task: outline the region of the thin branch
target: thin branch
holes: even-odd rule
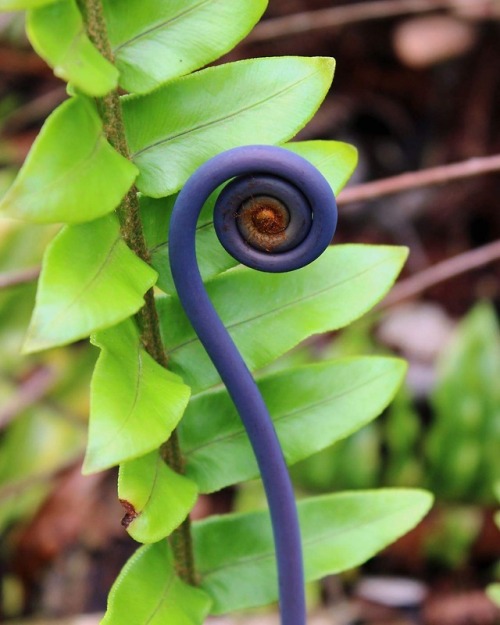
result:
[[[53,370],[47,367],[41,367],[36,370],[16,389],[16,393],[5,402],[0,411],[0,431],[4,428],[20,414],[29,407],[35,404],[51,390],[57,381],[57,376]]]
[[[356,4],[298,13],[282,17],[265,20],[256,26],[245,42],[255,42],[271,40],[280,37],[333,27],[337,27],[356,22],[424,12],[450,8],[453,4],[453,0],[380,0],[371,2],[364,2]]]
[[[381,303],[378,309],[390,307],[416,295],[427,289],[459,275],[491,263],[500,259],[500,240],[479,248],[463,253],[441,262],[398,283]]]
[[[40,267],[32,267],[25,269],[12,271],[0,274],[0,289],[8,288],[32,282],[38,279],[40,272]]]
[[[453,181],[500,171],[500,155],[473,158],[466,161],[413,172],[406,173],[392,177],[362,184],[345,189],[339,194],[338,203],[343,206],[363,201],[372,200],[379,197],[390,195],[417,188],[441,184]]]
[[[73,466],[81,466],[83,459],[83,450],[77,461],[73,458],[69,458],[59,465],[27,476],[16,481],[8,482],[5,484],[0,485],[0,503],[8,499],[22,495],[24,491],[32,487],[52,480],[64,471]]]

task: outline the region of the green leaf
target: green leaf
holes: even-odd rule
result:
[[[135,625],[202,625],[210,609],[211,600],[203,590],[187,585],[178,578],[174,570],[174,564],[170,546],[165,540],[161,542],[138,549],[122,570],[110,591],[107,611],[100,625],[121,625],[128,623]]]
[[[314,140],[316,141],[293,142],[285,144],[281,146],[301,156],[312,163],[323,175],[329,183],[335,194],[338,194],[345,185],[349,179],[356,167],[358,159],[358,154],[355,147],[347,143],[336,141],[330,141]]]
[[[84,443],[84,431],[79,424],[63,418],[56,410],[49,405],[38,405],[35,409],[29,410],[18,416],[6,430],[3,436],[0,447],[0,485],[13,484],[41,474],[49,474],[58,468],[75,461],[81,454]]]
[[[459,326],[454,340],[443,354],[438,367],[439,375],[432,401],[435,411],[435,418],[429,433],[427,448],[430,463],[429,482],[433,489],[442,496],[455,500],[494,502],[494,483],[500,479],[500,466],[498,420],[500,409],[500,388],[498,381],[500,374],[500,334],[495,310],[490,303],[482,302],[475,306]]]
[[[34,8],[37,7],[49,4],[55,0],[0,0],[0,11],[14,11]]]
[[[115,209],[132,184],[137,173],[135,166],[115,151],[105,139],[102,123],[92,103],[83,97],[74,97],[65,102],[47,119],[14,183],[0,204],[0,211],[11,217],[42,223],[58,222],[77,223],[89,221],[104,215]]]
[[[291,474],[293,479],[297,486],[308,492],[329,492],[345,490],[375,488],[380,482],[380,472],[381,460],[380,437],[376,424],[370,423],[347,438],[339,441],[331,447],[323,450],[313,455],[292,467]]]
[[[147,195],[154,197],[165,196],[176,192],[202,163],[224,150],[250,143],[282,143],[297,133],[313,115],[324,98],[332,80],[334,60],[327,58],[278,57],[248,60],[209,68],[169,83],[146,96],[125,97],[123,101],[123,113],[132,159],[141,172],[137,180],[137,187]],[[200,93],[203,93],[203,103],[200,107]]]
[[[242,267],[236,268],[217,277],[206,285],[210,298],[251,370],[264,366],[312,334],[341,328],[362,315],[384,296],[396,277],[407,255],[406,248],[382,246],[343,245],[331,247],[317,260],[305,268],[285,274],[267,274]],[[177,298],[166,296],[157,300],[162,332],[172,370],[180,374],[195,392],[217,384],[219,377],[189,323]]]
[[[47,248],[39,281],[35,308],[24,347],[24,352],[33,352],[69,343],[88,336],[91,332],[116,324],[138,311],[144,305],[143,294],[155,284],[156,272],[133,254],[120,237],[118,220],[113,214],[96,221],[62,229]]]
[[[168,226],[177,194],[165,198],[155,199],[145,196],[141,196],[141,215],[153,266],[159,273],[158,286],[168,294],[175,291],[170,270],[168,255]],[[330,184],[336,195],[342,189],[355,167],[357,160],[357,150],[348,144],[334,141],[308,141],[286,144],[282,146],[295,152],[308,160],[321,171]],[[239,263],[226,252],[218,240],[213,225],[213,208],[220,189],[212,194],[203,207],[197,224],[196,243],[197,256],[202,278],[208,280]]]
[[[432,496],[425,491],[405,489],[380,489],[375,491],[348,492],[312,498],[300,501],[298,506],[303,542],[306,580],[313,580],[358,566],[415,526],[428,511],[432,503]],[[220,614],[234,610],[267,604],[277,599],[277,588],[274,549],[270,521],[266,512],[214,517],[194,524],[194,548],[202,586],[214,600],[212,613]]]
[[[174,204],[178,194],[158,199],[142,196],[140,201],[141,207],[141,214],[148,246],[151,254],[151,263],[159,275],[157,286],[167,293],[175,293],[170,267],[168,253],[168,228]],[[207,280],[238,264],[237,260],[227,253],[218,240],[213,224],[213,209],[218,193],[214,192],[205,204],[197,224],[196,241],[196,251],[199,268],[203,279]]]
[[[403,361],[391,358],[368,357],[340,359],[336,361],[300,367],[261,378],[258,384],[274,422],[287,462],[292,464],[318,451],[351,434],[377,416],[388,404],[402,380],[406,367]],[[195,397],[190,403],[179,429],[180,440],[186,462],[186,474],[197,482],[201,492],[210,492],[231,484],[258,476],[258,469],[246,433],[227,392],[218,390]]]
[[[3,433],[0,442],[0,533],[18,518],[25,519],[33,514],[50,489],[54,476],[59,471],[78,461],[83,451],[85,438],[83,429],[79,423],[70,419],[66,419],[49,404],[39,402],[35,408],[18,415]]]
[[[168,467],[162,459],[157,450],[147,455],[121,465],[119,474],[118,487],[118,496],[127,513],[121,523],[126,527],[129,534],[138,542],[149,543],[156,542],[167,536],[182,523],[196,502],[198,491],[196,484],[187,478],[176,473]]]
[[[92,340],[102,350],[93,375],[91,387],[91,411],[89,427],[89,440],[82,473],[95,472],[138,457],[156,449],[167,439],[181,418],[189,398],[189,388],[174,374],[160,366],[142,347],[137,330],[130,319],[120,325],[98,333]],[[115,289],[112,300],[117,298]]]
[[[103,96],[116,87],[118,82],[118,70],[97,51],[86,34],[81,15],[74,0],[63,0],[29,11],[27,18],[27,34],[36,52],[54,68],[54,74],[58,77],[71,83],[86,94],[97,97]]]
[[[267,0],[248,0],[236,2],[232,0],[128,0],[126,12],[117,0],[104,0],[103,4],[110,40],[117,66],[120,71],[120,85],[129,92],[143,93],[152,90],[168,80],[191,72],[210,63],[232,48],[250,32],[266,8]]]

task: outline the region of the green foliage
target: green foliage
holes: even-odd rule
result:
[[[177,576],[174,570],[172,552],[167,542],[163,541],[138,550],[124,568],[117,579],[108,599],[108,610],[100,625],[112,625],[125,622],[149,625],[201,625],[210,609],[211,603],[209,596],[202,590],[183,583]]]
[[[362,470],[367,472],[359,485],[423,486],[427,487],[441,500],[447,500],[454,504],[480,503],[490,505],[495,501],[494,487],[500,478],[498,415],[500,408],[500,395],[497,381],[500,375],[500,334],[493,306],[485,301],[474,306],[458,325],[451,343],[443,352],[437,364],[435,385],[430,395],[431,417],[429,424],[425,427],[409,390],[402,389],[389,407],[380,426],[373,427],[335,445],[324,453],[309,459],[297,469],[296,474],[302,484],[314,491],[354,487],[355,472],[350,470],[343,474],[342,467],[352,467],[360,452],[355,443],[357,438],[360,445],[366,445]],[[339,350],[340,354],[349,353],[349,348],[344,345]]]
[[[382,490],[349,492],[302,500],[298,506],[303,539],[306,579],[312,580],[356,566],[402,535],[427,513],[433,498],[426,492],[400,489]],[[195,554],[199,569],[201,588],[213,599],[211,613],[220,614],[239,609],[260,606],[275,601],[278,595],[275,571],[274,547],[270,522],[267,512],[216,516],[194,524]],[[114,620],[104,620],[103,625],[119,622],[119,612],[115,607],[120,592],[122,602],[131,589],[159,586],[156,562],[166,557],[169,552],[163,541],[140,549],[129,561],[117,582],[110,598],[109,617],[113,616]],[[145,593],[146,602],[152,593]]]
[[[388,291],[406,257],[406,249],[380,246],[344,245],[331,247],[313,264],[292,273],[270,275],[243,267],[224,273],[207,283],[207,291],[215,307],[250,369],[256,369],[267,364],[313,334],[341,328],[366,312]],[[180,374],[196,393],[218,383],[219,377],[191,327],[177,298],[165,296],[157,300],[163,336],[170,360],[172,370]],[[234,306],[235,302],[246,302],[245,306]]]
[[[287,463],[292,464],[328,446],[352,433],[380,414],[401,383],[405,368],[403,361],[387,358],[351,358],[290,369],[260,378],[258,384],[274,421]],[[186,474],[195,480],[202,492],[210,492],[231,484],[256,477],[258,473],[256,462],[241,422],[227,393],[223,390],[217,390],[192,398],[179,429],[181,445],[186,461]]]
[[[493,500],[493,486],[500,478],[500,468],[498,416],[500,409],[500,334],[494,311],[490,304],[482,303],[476,306],[460,325],[455,339],[443,355],[440,365],[439,382],[433,394],[433,404],[436,416],[429,434],[427,449],[429,468],[429,486],[446,498],[457,500]]]
[[[249,143],[280,144],[292,138],[310,119],[329,90],[334,68],[333,59],[292,57],[245,60],[189,73],[220,57],[248,32],[264,10],[265,2],[130,0],[126,12],[117,0],[105,0],[103,6],[117,70],[98,53],[83,30],[83,22],[74,0],[47,3],[10,0],[0,7],[29,8],[28,29],[34,47],[70,85],[72,96],[48,118],[23,167],[0,207],[6,214],[39,223],[65,223],[46,251],[25,349],[32,352],[64,345],[90,335],[101,351],[92,377],[89,435],[83,471],[90,473],[120,464],[118,491],[126,512],[127,531],[138,541],[151,544],[139,549],[121,573],[111,593],[104,625],[139,624],[201,625],[209,611],[218,613],[275,600],[276,590],[273,549],[267,512],[216,518],[197,524],[193,533],[202,589],[185,585],[177,576],[173,555],[165,538],[188,516],[199,491],[210,491],[256,476],[256,466],[240,424],[215,371],[188,322],[173,288],[166,250],[168,223],[176,193],[200,164],[223,150]],[[406,257],[406,249],[381,246],[346,245],[333,247],[312,265],[292,274],[267,275],[238,266],[221,248],[213,233],[210,198],[199,221],[200,259],[209,294],[252,371],[269,364],[311,335],[344,327],[374,306],[388,292]],[[259,383],[269,405],[290,464],[352,434],[374,419],[390,401],[405,371],[402,362],[391,358],[353,358],[291,368],[260,377]],[[430,506],[430,496],[420,491],[398,490],[339,494],[300,502],[308,580],[358,565],[417,523]],[[356,163],[356,150],[344,143],[311,141],[284,146],[311,160],[324,174],[336,193],[344,186]],[[131,94],[122,97],[124,129],[132,163],[106,141],[100,116],[108,100],[95,103],[86,96],[102,96],[117,82]],[[156,281],[166,294],[155,297],[169,371],[149,355],[154,352],[145,337],[154,315],[135,318]],[[185,477],[164,464],[165,443],[177,425],[186,459]],[[12,463],[0,473],[0,489],[41,469],[39,464],[30,465],[27,446],[27,465]],[[8,431],[13,441],[31,440],[41,418],[39,414],[17,421]],[[70,429],[60,434],[68,459],[81,450],[81,436]],[[146,259],[139,243],[144,229],[154,269],[132,252],[123,237]],[[129,190],[137,175],[142,223],[134,223],[135,189]],[[106,126],[121,129],[115,108],[105,110]],[[128,192],[119,217],[111,215]],[[51,432],[50,415],[42,431]],[[43,491],[30,495],[40,501]],[[153,294],[147,298],[151,313]]]
[[[468,555],[473,544],[478,536],[484,521],[482,511],[471,506],[462,506],[452,505],[440,510],[441,513],[434,523],[431,533],[426,537],[425,544],[426,557],[435,565],[455,570],[466,565]]]
[[[141,215],[153,267],[159,272],[157,286],[167,293],[174,293],[174,288],[168,258],[168,232],[164,222],[169,221],[178,194],[155,200],[146,196],[141,197]],[[328,181],[336,194],[341,190],[354,170],[357,162],[357,152],[350,144],[334,141],[307,141],[283,144],[283,146],[305,158],[318,168]],[[228,269],[237,265],[237,261],[227,253],[217,240],[212,218],[214,205],[220,190],[216,190],[205,204],[199,217],[196,236],[198,261],[203,279],[208,280]]]
[[[55,75],[71,83],[78,89],[91,96],[102,96],[116,87],[119,73],[115,66],[101,56],[86,35],[82,19],[75,0],[62,0],[33,10],[28,13],[27,24],[27,31],[30,41],[37,53],[53,67]]]
[[[44,406],[34,410],[28,410],[13,422],[2,441],[0,451],[0,531],[17,518],[30,513],[43,499],[50,489],[50,482],[47,478],[57,469],[75,461],[81,454],[84,448],[83,432],[81,427],[64,419],[55,407]]]
[[[127,0],[126,12],[118,0],[103,0],[110,42],[120,74],[120,84],[125,90],[135,93],[142,93],[150,91],[172,79],[189,73],[206,65],[234,47],[252,28],[261,16],[267,5],[266,0],[255,0],[240,2],[232,0],[213,0],[209,2],[197,0]]]
[[[13,11],[26,9],[30,9],[41,6],[49,4],[55,0],[0,0],[0,11]]]
[[[489,597],[496,605],[500,607],[500,583],[494,583],[490,585],[489,585],[486,591]]]
[[[143,295],[155,282],[157,273],[133,254],[120,237],[118,221],[114,215],[84,224],[65,227],[55,238],[47,249],[38,288],[35,308],[24,347],[26,352],[33,352],[68,343],[88,336],[94,331],[116,324],[138,311],[143,306]]]
[[[310,492],[328,492],[334,490],[365,488],[373,488],[379,485],[379,477],[381,466],[381,451],[379,447],[379,434],[373,424],[370,423],[360,430],[353,433],[349,438],[336,442],[333,446],[307,458],[297,466],[292,468],[292,472],[298,484]],[[363,462],[359,462],[359,458],[363,458]]]
[[[334,60],[325,58],[280,57],[247,60],[209,68],[170,82],[145,96],[127,96],[122,103],[127,135],[133,161],[140,171],[136,186],[145,194],[154,197],[166,196],[178,190],[201,164],[218,153],[231,148],[250,143],[272,144],[285,142],[295,135],[313,115],[324,98],[332,80],[334,67]],[[203,94],[203,103],[200,107],[200,94]],[[170,108],[172,102],[176,102],[175,108]]]
[[[47,354],[43,360],[22,358],[19,353],[35,296],[33,283],[0,290],[0,427],[3,431],[0,440],[0,533],[2,534],[19,522],[31,517],[51,489],[54,481],[52,475],[80,459],[85,447],[85,425],[87,402],[85,391],[94,359],[88,350],[76,350],[74,354],[60,353]],[[0,226],[0,272],[33,266],[40,260],[44,247],[54,232],[54,228],[2,222]],[[38,385],[45,385],[44,398],[35,403],[29,398],[38,379]],[[78,376],[72,375],[76,369]]]
[[[432,502],[431,496],[424,491],[386,490],[349,492],[301,500],[298,505],[304,552],[306,580],[313,580],[357,566],[403,534],[428,512]],[[213,613],[222,613],[237,609],[262,605],[274,601],[277,597],[273,541],[269,518],[267,512],[256,512],[247,514],[213,517],[196,524],[194,530],[195,551],[201,577],[201,585],[211,596],[214,602]],[[222,545],[231,545],[226,550]]]
[[[384,479],[387,484],[405,486],[422,484],[423,478],[419,448],[423,433],[421,420],[414,407],[409,393],[404,387],[396,396],[386,415],[383,432],[384,439],[387,450],[387,464],[385,471]]]
[[[93,220],[112,211],[133,183],[137,171],[133,165],[114,150],[105,139],[101,121],[91,101],[81,97],[74,97],[62,104],[46,121],[14,183],[0,204],[0,210],[9,216],[28,220],[37,223],[64,222],[74,224]]]
[[[129,320],[119,325],[96,334],[92,340],[102,351],[94,372],[91,389],[91,415],[89,427],[89,440],[83,468],[84,473],[92,473],[138,457],[158,448],[171,433],[178,423],[189,399],[190,391],[178,376],[164,369],[144,350],[133,321]]]
[[[486,589],[486,592],[489,597],[494,603],[500,607],[500,582],[490,584]],[[497,502],[500,503],[500,481],[494,485],[494,490]],[[498,529],[500,530],[500,510],[497,510],[494,517],[495,522]],[[496,569],[496,579],[499,580],[500,578],[500,562],[497,562]]]
[[[121,465],[118,483],[118,493],[120,500],[125,506],[127,511],[131,516],[127,528],[130,535],[139,542],[150,543],[158,541],[172,533],[184,520],[196,502],[198,491],[196,484],[192,481],[172,471],[165,463],[158,452],[155,451],[147,455]],[[164,506],[167,501],[169,506]]]

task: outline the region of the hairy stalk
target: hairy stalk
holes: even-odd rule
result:
[[[136,255],[146,262],[150,262],[150,256],[146,244],[140,216],[139,205],[136,188],[132,187],[122,201],[117,211],[120,220],[122,237]],[[117,90],[101,98],[97,102],[107,139],[119,153],[128,158],[130,157],[124,127],[120,98]],[[152,289],[145,294],[145,304],[137,316],[141,331],[141,338],[147,352],[162,366],[167,367],[167,357],[161,340],[158,316]],[[89,37],[102,55],[111,62],[114,62],[104,19],[101,0],[78,0]],[[182,579],[191,584],[195,584],[194,562],[189,517],[170,537],[175,559],[177,573]],[[176,431],[161,448],[162,459],[175,471],[182,473],[184,464],[179,445]]]

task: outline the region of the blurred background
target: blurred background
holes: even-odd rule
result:
[[[375,422],[347,440],[294,467],[293,475],[299,494],[382,486],[422,486],[435,492],[436,506],[419,527],[361,568],[308,587],[312,623],[341,625],[421,623],[425,625],[486,625],[500,622],[493,583],[500,578],[500,534],[494,520],[500,494],[500,183],[500,0],[271,0],[263,21],[244,42],[218,62],[258,56],[292,55],[333,56],[338,61],[333,87],[323,106],[298,139],[339,139],[356,145],[360,161],[348,188],[341,194],[337,242],[378,243],[409,246],[411,254],[398,284],[380,307],[346,330],[307,342],[285,358],[299,362],[366,353],[396,353],[409,360],[408,380],[391,407]],[[79,471],[85,443],[91,373],[97,354],[86,342],[28,357],[18,354],[34,303],[35,283],[44,249],[56,229],[0,220],[0,622],[94,624],[99,618],[73,616],[103,612],[109,587],[135,546],[119,523],[123,513],[116,499],[116,475],[114,471],[83,478]],[[0,14],[0,195],[8,188],[47,115],[66,97],[65,87],[31,49],[25,37],[22,14]],[[253,482],[199,500],[197,516],[264,504],[259,483]],[[219,623],[276,623],[272,612],[260,612]],[[394,177],[405,172],[421,172],[402,179]]]

